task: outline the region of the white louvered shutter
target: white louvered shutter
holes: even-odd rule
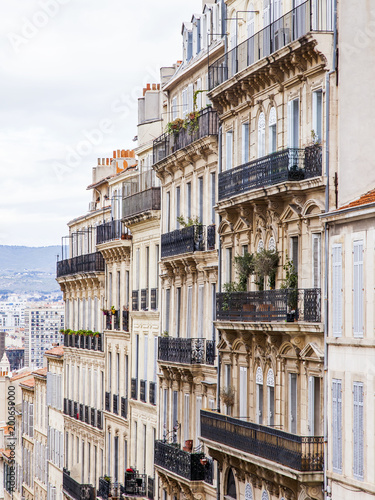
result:
[[[191,338],[191,332],[192,312],[192,287],[190,286],[188,287],[187,306],[187,312],[186,321],[187,319],[186,326],[186,336],[187,338]]]
[[[332,382],[332,447],[332,464],[334,472],[342,473],[342,384],[341,380],[333,379]]]
[[[353,402],[354,406],[353,411],[353,451],[354,455],[353,460],[353,473],[356,478],[363,479],[364,473],[363,467],[364,463],[364,439],[363,416],[363,383],[359,382],[354,382],[353,387]]]
[[[196,437],[199,438],[201,434],[200,416],[200,412],[202,408],[202,396],[197,396],[196,399]]]
[[[313,274],[313,278],[312,282],[313,288],[320,288],[320,273],[321,251],[321,234],[313,234],[312,237],[313,262],[313,268],[312,270]]]
[[[240,367],[240,391],[239,395],[240,399],[240,415],[239,415],[241,419],[247,420],[247,367],[241,366]]]
[[[32,437],[33,437],[34,433],[34,424],[33,407],[34,406],[31,402],[29,405],[29,436]]]
[[[61,468],[63,467],[64,459],[64,437],[62,432],[59,432],[60,438],[60,462],[59,467]]]
[[[309,376],[308,381],[308,434],[311,436],[315,435],[314,434],[314,398],[315,400],[314,393],[314,378],[313,376]]]
[[[333,246],[332,251],[332,330],[333,336],[338,337],[342,336],[343,321],[342,312],[343,291],[342,288],[342,244],[338,244]]]
[[[353,247],[353,331],[354,337],[363,337],[363,304],[364,300],[363,279],[363,240],[355,241]]]
[[[204,300],[204,285],[199,285],[198,294],[198,335],[197,333],[198,338],[202,338],[203,336],[203,320]]]

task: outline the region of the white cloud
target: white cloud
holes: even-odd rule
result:
[[[193,12],[200,12],[202,5],[201,0],[175,0],[132,2],[125,0],[19,0],[2,4],[2,23],[0,29],[0,94],[1,98],[0,119],[0,244],[37,245],[57,244],[67,231],[66,224],[70,219],[85,212],[89,198],[86,187],[91,181],[91,168],[99,157],[110,156],[114,149],[126,149],[134,147],[131,140],[136,134],[137,116],[136,101],[145,82],[156,82],[160,66],[170,65],[181,58],[182,42],[180,32],[182,22],[190,19]],[[113,123],[112,132],[103,134],[103,139],[64,177],[59,179],[53,167],[56,162],[65,162],[69,150],[74,150],[87,133],[98,128],[105,118]],[[115,103],[126,101],[128,111],[116,112]]]

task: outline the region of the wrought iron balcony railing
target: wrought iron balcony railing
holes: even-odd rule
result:
[[[131,378],[131,398],[135,400],[138,399],[137,380],[137,378]]]
[[[190,364],[206,364],[213,365],[215,357],[215,342],[199,338],[185,338],[163,337],[158,337],[158,360],[175,363]]]
[[[123,217],[128,218],[137,215],[154,210],[160,210],[161,206],[161,202],[160,187],[153,187],[144,191],[134,194],[123,199]]]
[[[121,397],[121,416],[126,419],[127,418],[128,408],[128,398],[126,397]]]
[[[97,413],[95,408],[91,408],[90,423],[92,426],[96,427],[97,423],[96,425],[96,413]]]
[[[207,465],[203,465],[201,461],[204,457],[204,453],[192,453],[182,450],[178,444],[172,444],[162,441],[155,441],[155,450],[154,461],[155,465],[172,472],[183,478],[193,481],[205,481],[207,477],[211,475],[207,469],[213,466],[211,461],[207,461]]]
[[[306,437],[292,434],[272,428],[234,418],[218,413],[201,410],[201,434],[202,438],[219,443],[244,452],[273,461],[299,471],[323,471],[323,437],[317,436]]]
[[[79,420],[83,422],[84,420],[84,406],[83,404],[79,404]]]
[[[329,17],[334,15],[329,13],[327,6],[323,7],[321,1],[313,2],[309,0],[293,9],[229,51],[210,65],[208,70],[209,90],[211,90],[222,83],[233,77],[236,73],[240,72],[259,60],[266,57],[285,46],[310,32],[325,31],[332,31],[332,23]]]
[[[125,226],[121,220],[114,220],[107,222],[97,226],[96,231],[96,244],[101,244],[110,241],[122,239],[131,238],[130,232]]]
[[[122,313],[122,330],[126,332],[130,331],[129,330],[129,311],[125,310]]]
[[[253,160],[243,165],[221,172],[219,176],[218,198],[221,200],[255,189],[273,185],[288,181],[299,181],[305,179],[322,176],[322,151],[321,146],[316,145],[303,149],[296,149],[290,148],[270,154],[264,157]]]
[[[151,289],[151,305],[150,303],[151,310],[157,310],[158,308],[158,288],[155,288]]]
[[[112,408],[113,413],[117,415],[118,413],[118,404],[119,396],[117,394],[113,394],[113,410]]]
[[[101,410],[97,410],[97,419],[96,424],[97,422],[97,428],[101,430],[103,429],[103,414]]]
[[[145,402],[146,402],[146,397],[147,381],[141,379],[140,382],[140,401]]]
[[[67,493],[69,497],[76,500],[80,500],[83,498],[89,500],[95,500],[96,496],[95,492],[95,488],[90,484],[81,484],[76,481],[71,477],[69,472],[64,469],[63,472],[63,490]]]
[[[139,290],[133,290],[132,293],[132,310],[134,311],[138,311],[139,309]]]
[[[188,146],[198,140],[204,137],[218,134],[219,122],[217,112],[210,107],[207,107],[199,112],[198,118],[193,119],[192,126],[186,128],[181,128],[178,132],[170,134],[166,133],[162,135],[153,141],[153,159],[154,165],[173,153]]]
[[[107,411],[111,411],[111,393],[109,392],[105,392],[105,410]]]
[[[312,289],[286,289],[246,292],[229,292],[217,294],[217,303],[216,320],[221,321],[258,322],[284,321],[291,322],[297,321],[314,322],[321,322],[321,289],[314,288]]]
[[[94,336],[73,334],[68,334],[64,333],[64,347],[73,347],[83,349],[88,349],[98,351],[103,351],[103,345],[102,338],[104,334],[100,333]]]
[[[89,406],[85,405],[85,423],[89,424],[90,423],[89,420]]]
[[[164,258],[185,253],[190,253],[198,251],[213,250],[215,247],[215,226],[192,225],[163,234],[161,236],[161,257]]]
[[[73,274],[85,273],[94,272],[104,272],[105,266],[105,262],[103,257],[100,252],[97,252],[89,254],[83,255],[68,259],[62,260],[57,262],[57,278]]]
[[[141,310],[148,310],[148,289],[142,289],[141,292]]]
[[[156,383],[151,381],[149,383],[149,403],[153,405],[156,405]]]
[[[113,314],[113,330],[120,330],[120,313],[118,309],[117,311],[116,309],[115,314]]]

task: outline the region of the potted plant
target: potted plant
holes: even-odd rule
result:
[[[184,122],[181,118],[176,118],[176,119],[172,121],[167,123],[166,130],[167,133],[170,134],[174,133],[172,134],[178,135],[178,134],[183,126]]]
[[[269,285],[271,289],[275,287],[276,274],[279,258],[278,253],[274,250],[269,250],[263,249],[259,252],[257,252],[254,258],[254,271],[258,278],[257,284],[258,284],[260,291],[264,290],[264,283],[265,277],[269,277]]]
[[[247,291],[247,285],[249,276],[253,274],[255,269],[254,262],[254,255],[247,252],[242,256],[235,256],[235,266],[238,273],[237,291]]]
[[[220,394],[221,399],[224,404],[228,407],[232,407],[234,404],[235,397],[235,393],[234,389],[230,386],[228,386],[221,389]]]
[[[289,259],[287,254],[286,261],[283,267],[285,273],[285,277],[280,287],[282,289],[287,290],[287,303],[288,307],[287,318],[286,322],[291,322],[295,321],[297,315],[298,301],[298,274],[296,270],[292,260]]]
[[[116,314],[116,310],[114,305],[112,305],[110,310],[113,316],[114,315]]]

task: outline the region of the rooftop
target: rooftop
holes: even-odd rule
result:
[[[64,353],[64,349],[63,346],[56,346],[51,349],[47,350],[44,354],[47,355],[57,356],[62,357]]]
[[[359,198],[353,201],[346,205],[342,206],[339,210],[340,210],[357,207],[367,205],[375,202],[375,189],[372,190],[363,195]]]
[[[26,370],[23,369],[18,372],[16,372],[14,376],[9,380],[14,381],[15,381],[28,376],[31,375],[31,371],[29,370],[30,369]]]
[[[32,377],[20,383],[20,385],[26,388],[33,389],[35,385],[35,381],[34,377]]]
[[[42,376],[46,376],[47,374],[47,367],[43,367],[43,368],[38,369],[32,372],[34,374],[32,375]]]

